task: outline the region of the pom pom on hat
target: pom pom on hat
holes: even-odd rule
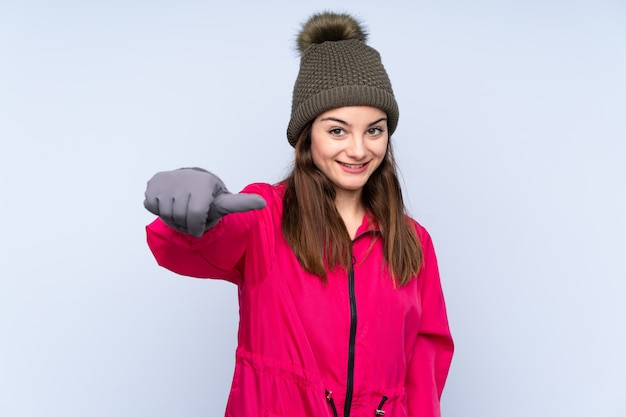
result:
[[[359,22],[353,17],[347,14],[341,14],[329,12],[313,14],[303,26],[297,38],[297,46],[300,53],[304,52],[308,47],[314,44],[320,44],[327,41],[339,41],[355,39],[366,43],[368,34]]]
[[[327,12],[311,15],[303,26],[297,38],[297,46],[301,56],[299,73],[293,89],[291,118],[287,130],[287,137],[290,144],[295,146],[304,128],[319,115],[331,109],[347,106],[371,106],[386,111],[389,135],[395,131],[399,116],[398,108],[389,79],[377,51],[366,44],[367,34],[362,25],[350,15]]]

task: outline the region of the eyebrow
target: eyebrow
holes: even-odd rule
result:
[[[348,126],[352,126],[347,122],[338,118],[332,117],[327,117],[325,118],[320,120],[321,122],[326,121],[332,121]],[[368,125],[370,127],[379,123],[383,121],[387,121],[387,117],[383,117],[373,122]]]

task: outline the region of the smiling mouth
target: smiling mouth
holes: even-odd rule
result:
[[[359,169],[364,167],[367,163],[359,164],[349,164],[341,162],[338,163],[341,164],[341,165],[351,169]]]

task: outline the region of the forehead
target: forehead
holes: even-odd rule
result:
[[[382,110],[374,107],[366,106],[346,106],[329,110],[319,115],[316,119],[316,121],[322,121],[323,119],[334,118],[340,119],[349,122],[370,122],[378,120],[382,118],[386,118],[386,113]]]

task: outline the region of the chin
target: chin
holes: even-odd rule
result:
[[[364,184],[360,185],[341,185],[337,186],[337,188],[345,192],[359,192],[363,190]]]

